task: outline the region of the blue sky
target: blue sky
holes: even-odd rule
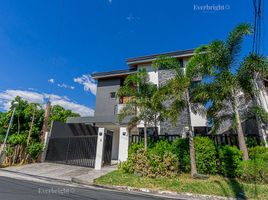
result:
[[[95,85],[89,75],[93,72],[99,72],[127,68],[125,58],[164,52],[193,48],[216,39],[224,39],[232,28],[240,22],[253,22],[252,0],[136,0],[80,0],[76,1],[66,0],[28,1],[13,0],[11,1],[0,1],[0,106],[1,110],[7,109],[10,101],[15,95],[19,94],[29,101],[44,103],[44,98],[50,96],[53,102],[74,110],[84,115],[92,115],[95,105]],[[202,11],[197,7],[207,5],[220,5],[224,7],[221,11]],[[244,55],[250,50],[252,37],[248,37],[244,45]],[[267,40],[263,40],[263,53],[267,55]],[[268,30],[266,25],[264,32],[266,39]],[[265,21],[267,17],[266,11]]]

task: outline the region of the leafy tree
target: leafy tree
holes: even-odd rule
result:
[[[160,105],[159,99],[153,97],[157,90],[157,86],[150,82],[149,83],[148,74],[144,68],[136,73],[127,77],[124,82],[124,85],[118,90],[117,95],[120,98],[126,97],[130,97],[125,106],[121,109],[119,115],[118,113],[118,118],[121,123],[126,117],[130,117],[128,124],[129,131],[139,123],[144,122],[144,149],[147,150],[147,129],[148,125],[152,125],[153,124],[156,128],[158,120],[162,121],[161,120],[162,114],[161,103]]]
[[[51,110],[50,117],[50,122],[53,121],[57,121],[66,122],[67,118],[70,117],[79,117],[80,115],[76,113],[74,113],[70,110],[67,109],[67,110],[62,107],[58,105],[54,105]]]
[[[15,101],[19,102],[18,103],[12,124],[9,137],[8,138],[8,144],[11,144],[13,146],[8,146],[9,150],[15,154],[9,156],[9,165],[17,163],[24,163],[29,157],[29,156],[35,159],[34,155],[38,155],[42,149],[42,145],[40,141],[40,135],[44,119],[44,110],[41,104],[33,103],[29,103],[20,97],[16,97],[11,103],[11,108],[5,113],[0,113],[0,137],[1,141],[4,138],[9,122],[12,112],[12,107]],[[52,112],[50,116],[50,121],[57,120],[65,122],[68,117],[73,116],[79,116],[79,115],[69,110],[66,110],[60,106],[55,105],[52,109]]]
[[[241,113],[239,113],[239,97],[243,88],[242,85],[245,82],[240,82],[238,77],[234,70],[238,67],[238,57],[241,50],[241,47],[244,37],[252,32],[251,26],[247,24],[240,24],[230,33],[226,41],[216,40],[207,45],[198,48],[188,64],[188,73],[192,76],[196,76],[209,77],[206,82],[204,82],[195,89],[194,94],[194,101],[201,102],[205,105],[209,105],[207,110],[208,116],[213,122],[213,131],[215,131],[219,128],[223,121],[231,120],[233,129],[237,132],[238,136],[239,146],[243,153],[243,159],[248,160],[248,152],[241,123]]]
[[[186,110],[188,118],[189,136],[190,155],[191,165],[191,173],[192,177],[195,177],[197,173],[195,155],[195,149],[193,139],[193,129],[190,115],[194,105],[191,103],[190,98],[191,92],[190,94],[191,80],[187,75],[179,62],[176,58],[161,56],[156,59],[153,63],[154,68],[160,69],[170,70],[174,72],[174,77],[167,81],[160,89],[157,96],[162,96],[162,100],[164,100],[167,105],[167,109],[164,115],[175,125],[182,112]],[[201,111],[201,109],[198,110]]]

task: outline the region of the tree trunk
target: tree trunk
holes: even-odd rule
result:
[[[246,147],[245,139],[241,123],[239,112],[237,106],[236,99],[235,101],[234,109],[235,113],[235,118],[237,126],[236,129],[238,136],[239,147],[240,149],[243,153],[243,160],[247,160],[249,159],[247,145]]]
[[[196,163],[195,154],[195,149],[193,137],[193,130],[191,120],[191,108],[189,95],[189,91],[187,90],[186,94],[187,106],[188,123],[189,129],[189,143],[190,153],[191,169],[191,175],[193,179],[194,177],[197,173]]]
[[[18,118],[18,134],[20,134],[20,124],[19,115]]]
[[[49,100],[48,100],[45,111],[44,119],[42,128],[41,133],[40,139],[42,143],[44,142],[46,133],[48,130],[48,125],[49,119],[51,108],[51,104]]]
[[[28,147],[30,141],[31,135],[32,130],[35,118],[36,109],[34,107],[34,110],[31,123],[30,128],[28,134],[27,140],[26,147]]]
[[[194,179],[194,177],[197,173],[196,163],[195,152],[194,142],[193,137],[193,133],[190,127],[189,136],[189,142],[190,152],[191,168],[191,175]]]
[[[148,124],[144,123],[144,150],[147,151],[147,125]]]

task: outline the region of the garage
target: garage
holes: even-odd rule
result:
[[[70,165],[74,165],[94,168],[95,164],[97,148],[98,132],[98,127],[81,123],[81,124],[76,123],[74,124],[68,123],[68,124],[54,121],[52,126],[51,133],[49,138],[46,156],[45,161],[50,162]],[[102,165],[111,165],[112,148],[113,134],[111,131],[107,131],[104,136]]]

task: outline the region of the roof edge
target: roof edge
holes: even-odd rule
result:
[[[149,62],[153,61],[156,57],[161,56],[181,57],[185,57],[194,55],[194,53],[195,49],[188,49],[184,50],[177,51],[162,53],[158,54],[154,54],[146,56],[142,56],[130,58],[126,59],[127,64],[129,65],[138,64],[142,63]]]

